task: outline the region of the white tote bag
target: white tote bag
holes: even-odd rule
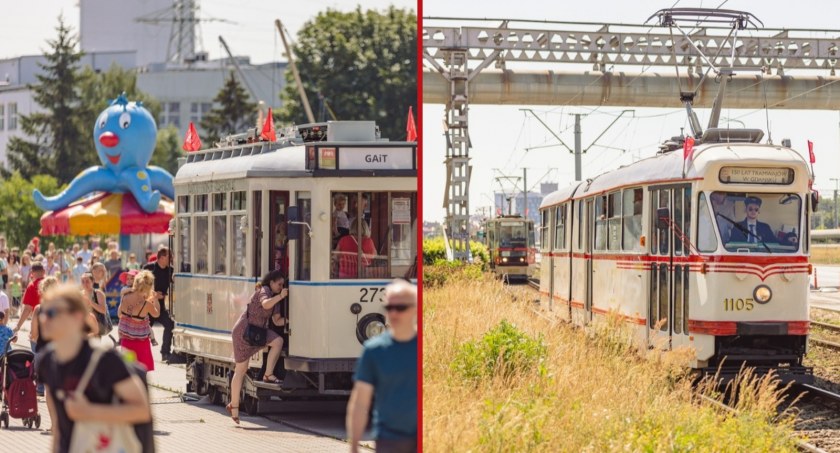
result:
[[[86,421],[74,423],[69,452],[75,453],[142,453],[142,445],[135,433],[133,425],[125,423],[113,423]],[[90,361],[81,378],[76,392],[84,392],[101,357],[105,351],[100,348],[95,348]]]

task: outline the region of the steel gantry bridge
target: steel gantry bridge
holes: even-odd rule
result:
[[[763,29],[753,16],[736,11],[677,8],[658,12],[644,25],[612,24],[585,22],[541,22],[504,19],[424,18],[422,39],[424,48],[423,103],[445,104],[444,132],[446,139],[447,186],[443,202],[447,217],[445,227],[455,259],[469,258],[469,205],[470,163],[469,108],[470,104],[653,107],[681,107],[680,93],[693,92],[694,107],[712,107],[724,67],[740,73],[735,77],[728,75],[726,108],[822,109],[840,111],[840,77],[835,77],[840,55],[840,30]],[[675,24],[675,16],[704,14],[709,12],[702,24]],[[511,23],[533,25],[538,27],[511,27]],[[615,66],[624,66],[632,72],[615,71]],[[448,26],[453,23],[475,26]]]

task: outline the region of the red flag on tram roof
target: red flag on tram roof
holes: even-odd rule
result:
[[[187,151],[191,152],[193,151],[197,151],[201,149],[201,143],[200,139],[193,122],[190,122],[184,141],[182,148]]]
[[[813,149],[813,145],[814,145],[812,141],[808,140],[807,142],[809,151],[810,163],[815,163],[815,155]]]
[[[685,139],[684,146],[684,160],[690,160],[693,156],[693,150],[695,142],[694,138],[689,136]]]
[[[262,129],[260,137],[266,140],[272,141],[276,141],[276,131],[273,122],[273,117],[272,112],[270,107],[267,112],[267,116]]]
[[[413,108],[414,107],[410,106],[408,114],[406,130],[407,132],[407,137],[406,141],[417,141],[417,132],[414,118],[413,113]]]

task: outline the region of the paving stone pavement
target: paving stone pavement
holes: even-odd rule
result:
[[[308,453],[329,452],[345,452],[349,450],[348,444],[334,438],[316,435],[311,432],[324,432],[333,437],[345,438],[341,424],[343,416],[335,412],[335,405],[321,417],[308,410],[296,424],[296,415],[274,416],[268,418],[240,413],[241,425],[235,425],[221,406],[212,405],[205,399],[193,402],[182,402],[178,393],[185,388],[184,365],[169,365],[163,362],[155,347],[156,370],[149,374],[150,390],[157,451],[162,453],[173,452],[199,452],[203,453],[226,452],[297,452],[304,451]],[[10,421],[9,429],[0,429],[0,452],[44,452],[50,450],[51,437],[47,431],[51,423],[44,398],[39,398],[39,412],[42,417],[41,429],[26,429],[17,418]],[[19,334],[18,345],[28,346],[28,325]],[[284,420],[308,429],[305,431],[296,429],[276,420]],[[159,340],[162,336],[162,328],[155,328]],[[307,426],[310,420],[314,422],[312,427]]]

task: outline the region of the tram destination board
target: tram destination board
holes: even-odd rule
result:
[[[783,185],[792,184],[794,177],[794,171],[790,168],[767,168],[737,167],[727,166],[720,169],[719,178],[722,183],[751,184],[770,184]]]
[[[323,146],[309,153],[308,159],[312,159],[316,154],[318,159],[317,169],[323,170],[416,170],[415,146]]]

